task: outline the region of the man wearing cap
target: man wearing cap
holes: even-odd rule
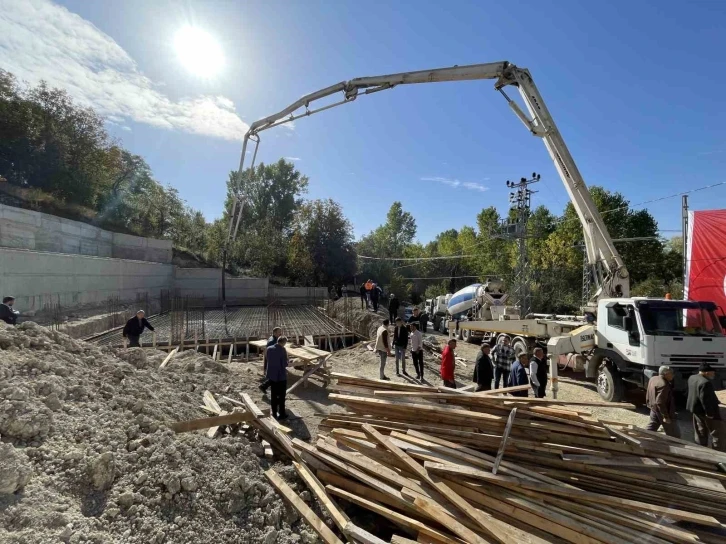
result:
[[[140,347],[139,339],[145,328],[154,331],[154,327],[150,325],[148,321],[145,317],[145,312],[142,310],[138,310],[135,316],[128,320],[123,330],[123,337],[129,339],[129,347]]]
[[[279,337],[281,337],[283,332],[281,327],[274,327],[272,331],[272,335],[268,339],[263,357],[263,372],[267,372],[267,348],[271,347],[277,343]],[[271,387],[271,383],[266,377],[263,382],[258,388],[265,394],[267,393],[267,389]]]
[[[19,312],[13,308],[15,298],[11,296],[7,296],[3,298],[2,304],[0,304],[0,319],[10,325],[16,325]]]
[[[287,369],[289,362],[286,350],[287,338],[281,335],[274,344],[266,348],[266,358],[267,362],[266,373],[266,379],[270,383],[271,391],[271,415],[276,419],[284,419],[288,417],[286,413],[285,405],[285,401],[287,385]]]
[[[650,411],[650,420],[646,428],[647,430],[656,431],[662,426],[666,434],[673,437],[680,438],[680,432],[676,422],[675,401],[672,383],[674,375],[670,367],[666,366],[660,366],[657,376],[653,376],[648,382],[646,398],[646,404]]]
[[[726,442],[719,410],[719,401],[711,382],[715,376],[715,372],[709,363],[702,363],[699,368],[699,373],[691,376],[688,381],[688,388],[687,409],[693,414],[694,434],[695,442],[702,446],[708,446],[708,440],[710,434],[713,450],[726,451]]]
[[[399,301],[395,294],[391,294],[389,298],[389,303],[388,307],[389,315],[389,322],[396,322],[398,318],[398,312],[400,305]]]

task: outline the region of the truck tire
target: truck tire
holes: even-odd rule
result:
[[[528,347],[526,342],[521,338],[516,338],[512,344],[512,348],[514,349],[515,355],[517,359],[521,353],[528,353]]]
[[[448,325],[446,320],[442,318],[440,321],[439,326],[440,326],[439,330],[442,334],[446,334],[448,330]]]
[[[600,367],[597,378],[597,390],[602,399],[609,402],[619,402],[623,400],[625,392],[625,385],[619,373],[612,363],[606,360]]]
[[[472,343],[473,341],[472,336],[472,331],[467,329],[461,329],[461,332],[462,340],[467,343]]]

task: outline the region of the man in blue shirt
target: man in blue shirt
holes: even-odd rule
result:
[[[288,417],[285,410],[285,398],[287,386],[287,376],[288,356],[285,348],[287,341],[287,337],[281,336],[277,340],[277,342],[266,349],[266,356],[267,360],[266,375],[267,380],[270,384],[271,390],[271,414],[277,419],[284,419]]]
[[[282,334],[282,330],[279,326],[272,329],[272,336],[268,339],[263,357],[263,372],[267,373],[266,372],[267,366],[267,356],[266,350],[271,346],[276,344],[279,338]],[[263,394],[267,394],[267,389],[271,386],[270,381],[265,378],[263,382],[259,387]]]
[[[529,366],[529,357],[527,353],[520,353],[517,361],[512,364],[511,371],[509,375],[509,381],[507,385],[510,387],[525,385],[529,385],[529,378],[525,369]],[[509,393],[513,396],[527,397],[529,392],[525,390],[523,391],[517,391]]]

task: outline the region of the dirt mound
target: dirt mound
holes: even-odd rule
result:
[[[375,338],[377,328],[381,325],[383,320],[388,318],[388,313],[382,304],[377,313],[367,309],[361,309],[361,303],[359,298],[341,298],[331,302],[326,310],[329,316],[362,337],[371,339]]]
[[[165,426],[177,420],[202,417],[198,408],[204,390],[227,390],[232,380],[226,367],[197,352],[184,352],[162,371],[157,369],[166,354],[135,349],[115,351],[79,341],[29,322],[13,328],[0,323],[0,543],[92,542],[107,543],[266,542],[305,542],[312,539],[307,530],[298,531],[297,516],[287,509],[262,475],[262,463],[244,437],[228,435],[213,440],[200,433],[175,434]]]

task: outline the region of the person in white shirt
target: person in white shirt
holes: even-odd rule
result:
[[[411,331],[410,340],[411,338],[411,355],[416,373],[416,377],[419,381],[423,381],[423,336],[419,329],[419,324],[415,322],[410,323]]]
[[[533,352],[533,357],[529,364],[530,374],[530,381],[534,394],[536,398],[544,398],[546,393],[545,393],[547,381],[547,364],[544,356],[544,352],[542,348],[536,347]]]

